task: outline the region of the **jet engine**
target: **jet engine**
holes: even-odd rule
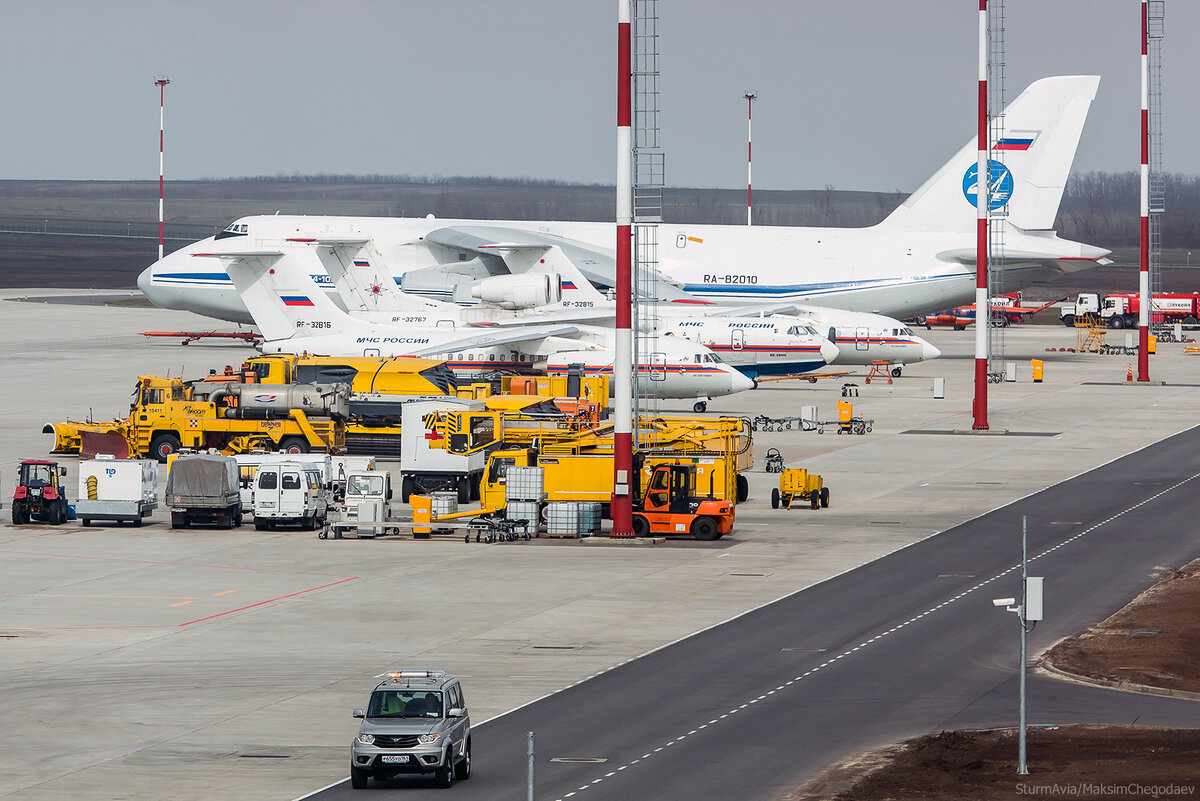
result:
[[[561,298],[561,278],[559,274],[545,274],[501,275],[482,279],[471,286],[471,297],[486,302],[511,310],[523,310],[560,302]]]

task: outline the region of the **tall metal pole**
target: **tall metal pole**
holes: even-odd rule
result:
[[[160,89],[160,168],[158,216],[158,259],[160,260],[164,257],[163,234],[164,205],[163,201],[164,191],[164,122],[165,86],[171,81],[165,77],[160,79],[156,77],[154,82]]]
[[[747,100],[748,120],[748,147],[747,200],[747,225],[752,226],[752,195],[751,191],[752,181],[752,103],[757,97],[757,93],[747,90],[743,96]]]
[[[527,774],[527,801],[535,801],[535,736],[533,730],[528,733],[528,742],[527,755],[528,759]]]
[[[632,84],[631,61],[631,25],[630,0],[618,0],[618,45],[616,229],[615,342],[613,378],[614,438],[614,490],[611,503],[612,537],[633,537],[631,485],[633,481],[633,449],[632,372],[636,367],[633,362],[632,335],[632,189],[631,90]]]
[[[1018,773],[1022,775],[1028,774],[1026,755],[1026,695],[1027,625],[1026,620],[1028,605],[1027,546],[1027,519],[1023,515],[1022,522],[1022,588],[1019,613],[1019,619],[1021,627],[1020,652],[1020,691],[1019,732],[1019,756]]]
[[[987,0],[979,0],[978,111],[977,204],[977,267],[975,335],[975,391],[973,407],[973,430],[989,430],[987,416],[987,327],[989,323],[987,281],[989,192],[988,150],[989,146],[987,95],[988,39]]]
[[[1149,266],[1149,127],[1148,4],[1147,0],[1141,0],[1141,115],[1140,218],[1140,254],[1139,287],[1140,300],[1139,319],[1138,382],[1150,381],[1148,356],[1150,311]]]

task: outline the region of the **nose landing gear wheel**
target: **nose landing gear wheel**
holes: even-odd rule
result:
[[[707,408],[707,401],[697,401],[693,407],[694,412],[698,413],[702,413],[706,412]]]

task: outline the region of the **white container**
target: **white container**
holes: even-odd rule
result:
[[[544,486],[544,467],[522,467],[514,466],[509,467],[505,475],[505,492],[506,502],[519,501],[541,501],[545,499]]]
[[[143,518],[148,517],[157,506],[158,463],[154,460],[118,460],[111,457],[80,461],[79,465],[76,515],[83,525],[90,525],[92,520],[113,520],[140,525]]]
[[[540,522],[540,513],[541,505],[535,502],[519,501],[512,501],[506,505],[505,517],[510,520],[529,520],[529,531],[532,535],[538,531]]]
[[[436,517],[459,512],[457,492],[449,492],[439,491],[431,494],[432,504],[432,514]]]
[[[572,501],[548,504],[546,508],[546,525],[548,534],[560,536],[584,536],[599,532],[601,525],[601,505],[597,503]]]

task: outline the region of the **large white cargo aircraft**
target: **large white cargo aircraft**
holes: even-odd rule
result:
[[[660,297],[670,304],[688,304],[799,304],[904,317],[970,302],[975,287],[976,147],[973,139],[881,224],[858,229],[660,224]],[[433,219],[278,216],[243,217],[220,233],[164,257],[141,274],[138,285],[154,304],[238,322],[252,321],[219,261],[193,259],[193,254],[268,249],[297,254],[317,239],[370,239],[379,254],[377,281],[393,281],[407,292],[463,303],[498,302],[518,311],[558,300],[563,307],[586,310],[593,304],[567,282],[561,284],[561,301],[537,276],[515,275],[496,248],[513,240],[556,246],[594,285],[612,287],[615,273],[615,226],[611,223],[441,220]],[[1003,214],[1003,252],[992,258],[992,266],[1002,270],[1008,290],[1103,261],[1106,250],[1058,238],[1051,227],[1099,77],[1069,76],[1041,79],[1030,86],[1005,109],[1005,134],[993,145],[989,169],[990,203],[994,214]],[[331,281],[314,259],[311,273],[319,283]]]

